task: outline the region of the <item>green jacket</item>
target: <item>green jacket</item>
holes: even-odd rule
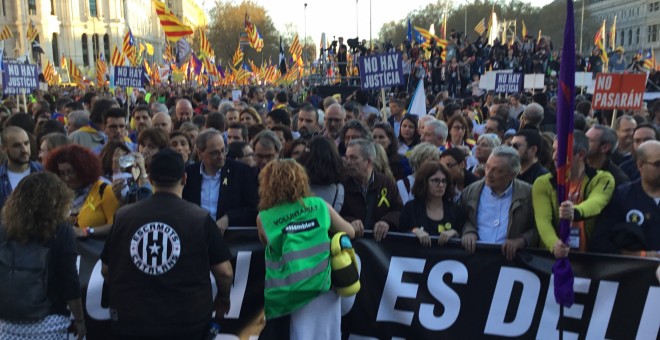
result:
[[[265,300],[265,313],[267,320],[293,313],[320,295],[330,289],[331,282],[330,269],[330,240],[329,236],[330,218],[329,211],[324,200],[317,197],[305,197],[302,202],[285,203],[260,212],[260,217],[268,240],[268,244],[265,250],[265,263],[266,271],[264,296]]]
[[[582,203],[575,205],[574,221],[585,221],[585,233],[588,241],[591,236],[596,219],[611,199],[615,186],[614,178],[609,172],[594,169],[589,167],[585,167],[585,177],[582,183],[581,193]],[[554,245],[558,239],[559,215],[559,206],[557,201],[556,182],[555,174],[549,173],[538,178],[534,183],[532,189],[532,199],[537,229],[542,243],[548,250],[552,251]]]

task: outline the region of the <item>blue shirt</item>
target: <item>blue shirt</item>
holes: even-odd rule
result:
[[[200,202],[201,207],[207,210],[210,214],[214,221],[217,220],[217,206],[219,198],[220,192],[220,188],[221,170],[218,170],[213,176],[207,175],[204,171],[204,164],[203,161],[200,165],[200,173],[202,177],[201,193]]]
[[[486,184],[481,193],[477,211],[477,227],[479,240],[487,243],[502,244],[505,242],[508,229],[509,217],[509,213],[512,202],[513,181],[502,195],[495,194]]]

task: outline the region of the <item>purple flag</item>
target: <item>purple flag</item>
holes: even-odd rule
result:
[[[571,166],[573,151],[574,104],[575,82],[575,40],[574,23],[573,0],[567,0],[567,15],[564,36],[564,44],[561,56],[557,107],[557,142],[558,146],[556,163],[557,173],[557,198],[559,204],[567,199],[568,176]],[[557,260],[553,267],[554,281],[554,290],[556,302],[562,306],[570,307],[574,301],[574,292],[573,288],[574,276],[568,257]],[[567,244],[570,236],[570,221],[562,219],[560,223],[560,239]]]

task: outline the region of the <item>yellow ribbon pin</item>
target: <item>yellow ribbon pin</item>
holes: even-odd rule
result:
[[[438,233],[443,233],[441,232],[446,231],[451,230],[452,226],[449,222],[444,225],[440,224],[438,224]]]
[[[390,207],[390,203],[387,198],[386,196],[387,194],[387,188],[382,188],[381,192],[381,196],[377,206],[380,207],[384,204],[389,208]]]
[[[224,186],[228,185],[227,182],[227,178],[224,178],[223,181],[223,185],[226,185]]]
[[[96,206],[93,204],[93,200],[92,199],[88,199],[86,203],[85,202],[85,206],[89,207],[92,211],[95,211],[96,210]]]

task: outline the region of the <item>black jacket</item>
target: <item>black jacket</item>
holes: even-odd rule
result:
[[[257,178],[254,170],[248,166],[227,158],[225,165],[221,170],[220,191],[217,207],[216,220],[227,214],[229,219],[229,226],[255,226],[256,222],[258,198],[258,189]],[[187,181],[183,191],[183,199],[196,204],[200,205],[201,198],[202,176],[200,172],[200,161],[186,167]]]

